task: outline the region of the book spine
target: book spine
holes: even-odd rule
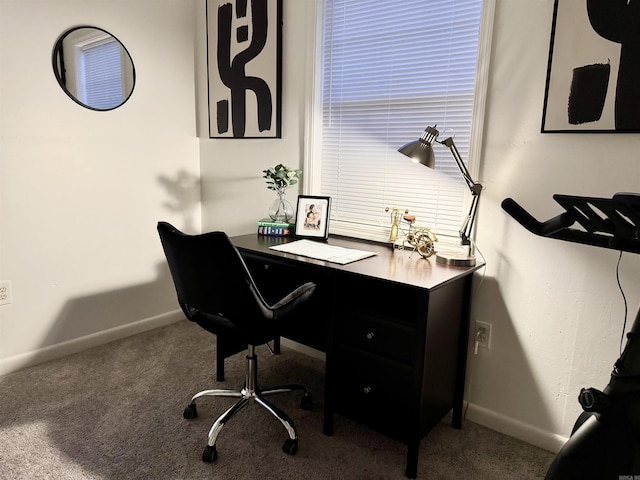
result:
[[[277,236],[288,236],[292,234],[292,229],[287,227],[282,227],[266,226],[258,225],[258,235]]]
[[[290,223],[279,222],[275,222],[260,220],[262,221],[258,221],[258,226],[259,226],[279,227],[292,229],[294,225]]]

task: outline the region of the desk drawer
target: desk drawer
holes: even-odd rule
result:
[[[336,326],[336,335],[339,341],[375,353],[384,355],[411,365],[413,363],[414,345],[416,338],[415,329],[410,327],[364,313],[351,311],[341,316]]]
[[[412,368],[404,364],[352,349],[339,347],[334,351],[336,369],[334,381],[334,388],[336,411],[383,433],[402,440],[406,437],[407,421],[412,417],[411,402]]]

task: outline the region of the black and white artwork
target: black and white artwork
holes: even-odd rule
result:
[[[578,132],[595,133],[640,132],[640,34],[640,0],[555,0],[542,125],[542,133],[561,133]]]
[[[209,130],[211,138],[281,138],[281,104],[282,0],[207,0],[207,45],[209,112]]]

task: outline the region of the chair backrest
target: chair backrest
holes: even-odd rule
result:
[[[242,257],[224,232],[214,232],[198,235],[185,234],[166,222],[159,222],[157,227],[176,290],[179,302],[186,315],[190,318],[200,312],[222,317],[245,329],[251,329],[254,322],[271,318],[272,310],[262,297],[254,283]]]

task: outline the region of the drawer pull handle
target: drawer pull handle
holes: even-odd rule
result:
[[[370,332],[366,334],[367,341],[368,340],[372,340],[374,337],[375,336],[373,332]]]
[[[370,394],[372,390],[371,387],[367,386],[368,387],[364,387],[363,391],[365,395],[366,395]]]

